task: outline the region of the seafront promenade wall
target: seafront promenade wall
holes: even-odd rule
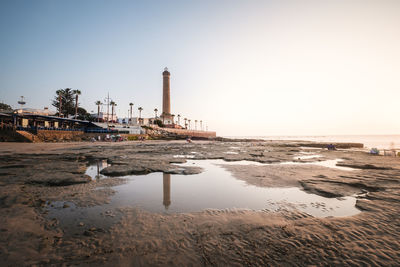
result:
[[[164,131],[165,132],[175,134],[181,136],[187,136],[201,138],[207,138],[207,139],[216,137],[216,132],[210,131],[205,131],[191,130],[183,129],[167,128],[153,127],[154,129],[162,132]]]
[[[115,135],[119,133],[86,133],[82,131],[51,131],[45,130],[47,131],[38,131],[37,135],[41,140],[46,141],[84,141],[84,140],[88,141],[95,137],[96,141],[100,135],[101,139],[101,140],[105,140],[106,136]],[[120,135],[124,137],[133,136],[138,136],[140,135],[130,134],[122,134]]]
[[[37,134],[36,135],[43,141],[55,141],[53,142],[65,140],[66,141],[78,141],[82,139],[85,135],[86,134],[82,131],[69,131],[49,130],[37,130]]]
[[[44,130],[38,129],[34,132],[31,132],[22,130],[18,131],[14,130],[6,130],[2,129],[0,132],[0,141],[5,142],[47,142],[80,141],[88,141],[93,138],[98,139],[99,135],[103,141],[106,136],[112,134],[102,133],[86,133],[82,131],[54,130]],[[216,138],[216,132],[206,131],[202,131],[168,128],[152,127],[146,130],[146,134],[119,134],[129,140],[136,140],[143,136],[145,139],[147,134],[150,138],[163,139],[182,139],[189,136],[193,138],[205,139]]]
[[[0,131],[0,142],[31,142],[31,140],[30,140],[24,136],[21,135],[14,130],[2,129]]]

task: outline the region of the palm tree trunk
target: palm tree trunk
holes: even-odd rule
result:
[[[98,105],[98,123],[99,121],[99,117],[100,109],[100,105]]]
[[[76,100],[75,115],[75,119],[77,119],[78,107],[78,94],[76,94]]]
[[[130,107],[130,125],[132,122],[132,104]]]

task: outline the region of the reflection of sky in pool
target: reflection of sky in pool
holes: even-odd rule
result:
[[[101,174],[100,175],[100,170],[101,170],[111,165],[107,163],[107,160],[100,160],[90,165],[86,170],[85,174],[89,175],[92,179],[93,180],[101,178],[104,178],[107,177]]]
[[[107,207],[116,207],[137,206],[152,212],[193,212],[208,209],[230,209],[275,210],[282,208],[297,209],[317,217],[336,216],[350,216],[360,212],[355,206],[356,199],[352,197],[338,198],[327,198],[317,195],[308,193],[296,187],[288,188],[268,188],[249,185],[244,182],[233,177],[230,172],[219,166],[219,164],[245,164],[266,165],[260,163],[248,161],[228,162],[221,160],[189,160],[188,162],[179,166],[198,166],[203,168],[204,172],[193,175],[174,175],[159,173],[152,173],[147,175],[125,176],[127,183],[112,187],[116,192]]]
[[[306,159],[310,159],[322,157],[321,155],[297,155],[299,156],[295,156],[292,158],[297,159],[303,160]]]

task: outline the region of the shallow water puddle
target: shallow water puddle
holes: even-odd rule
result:
[[[314,147],[300,146],[299,148],[303,150],[323,150],[323,148],[318,147]]]
[[[198,166],[203,168],[204,172],[193,175],[175,175],[159,173],[153,173],[146,175],[120,177],[127,180],[127,183],[111,187],[115,192],[109,203],[90,207],[78,207],[74,203],[61,201],[50,202],[46,206],[47,216],[50,220],[57,219],[65,234],[72,235],[91,235],[104,231],[113,225],[123,214],[119,209],[126,207],[138,207],[153,212],[173,213],[180,212],[195,212],[210,209],[225,210],[246,209],[260,211],[299,210],[316,217],[341,216],[351,216],[361,212],[355,207],[356,197],[328,198],[306,192],[297,187],[287,188],[268,188],[249,185],[245,182],[234,178],[230,172],[224,169],[221,165],[238,164],[267,165],[258,162],[244,161],[229,162],[222,160],[191,160],[179,166]],[[88,167],[87,173],[94,179],[105,178],[98,172],[109,165],[105,161],[101,161]]]
[[[196,156],[192,155],[175,155],[172,157],[177,158],[193,158]]]
[[[297,209],[317,217],[336,216],[350,216],[360,212],[355,206],[356,199],[352,197],[338,198],[328,198],[306,192],[297,187],[287,188],[267,188],[250,185],[233,177],[230,172],[221,167],[222,164],[247,164],[266,165],[260,163],[249,161],[229,162],[221,160],[191,160],[178,166],[196,166],[204,168],[204,172],[194,175],[175,175],[159,173],[153,173],[146,175],[123,176],[129,182],[113,187],[116,192],[107,208],[116,208],[130,206],[136,206],[152,212],[194,212],[209,209],[241,209],[262,210]]]
[[[121,215],[118,208],[131,207],[138,207],[153,212],[164,212],[168,213],[183,212],[193,212],[211,209],[223,210],[246,209],[259,211],[298,210],[316,217],[339,216],[351,216],[361,212],[355,207],[356,197],[328,198],[306,192],[297,187],[287,188],[274,188],[258,187],[237,179],[228,171],[224,169],[221,165],[269,165],[251,161],[240,161],[230,162],[222,160],[188,160],[187,162],[178,166],[196,166],[204,168],[204,172],[193,175],[175,175],[159,173],[153,173],[146,175],[134,175],[121,177],[128,181],[124,184],[111,187],[116,192],[111,198],[110,203],[99,206],[85,207],[79,207],[70,202],[58,201],[50,203],[46,207],[48,219],[57,219],[65,232],[72,235],[85,233],[90,235],[93,231],[102,231],[114,224]],[[89,166],[86,173],[94,179],[105,178],[100,172],[103,168],[109,166],[106,161],[100,161]],[[327,161],[331,164],[337,164],[332,161]],[[321,163],[327,164],[325,160]]]
[[[352,171],[356,170],[354,168],[338,166],[336,164],[343,160],[339,159],[334,159],[332,160],[317,161],[309,162],[295,162],[289,161],[291,162],[284,162],[278,163],[276,164],[287,165],[316,165],[330,168],[347,171]]]
[[[235,161],[216,160],[212,160],[217,163],[214,164],[234,165],[250,165],[261,166],[265,166],[268,164],[266,163],[262,163],[254,161],[244,160]],[[196,162],[192,161],[192,164]],[[268,165],[270,165],[269,163]]]
[[[107,164],[107,160],[100,160],[102,161],[98,161],[90,165],[86,170],[85,174],[90,176],[92,179],[93,180],[103,178],[107,177],[106,176],[101,174],[100,171],[105,168],[111,165],[108,162]]]
[[[310,162],[300,162],[292,161],[273,163],[264,163],[253,161],[244,160],[234,161],[227,161],[221,160],[221,164],[228,165],[253,165],[258,166],[279,165],[315,165],[347,171],[351,171],[355,170],[354,168],[337,166],[337,162],[338,163],[343,160],[339,159],[335,159],[333,160],[314,161]]]
[[[320,155],[300,155],[298,156],[294,156],[293,159],[303,160],[306,159],[310,159],[323,157]]]

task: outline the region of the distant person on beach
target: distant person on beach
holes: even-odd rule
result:
[[[189,137],[186,139],[187,143],[192,143],[191,137]]]
[[[328,150],[336,150],[336,147],[332,144],[330,144],[327,146]]]
[[[371,148],[370,153],[371,154],[375,155],[379,155],[380,151],[376,148]]]

